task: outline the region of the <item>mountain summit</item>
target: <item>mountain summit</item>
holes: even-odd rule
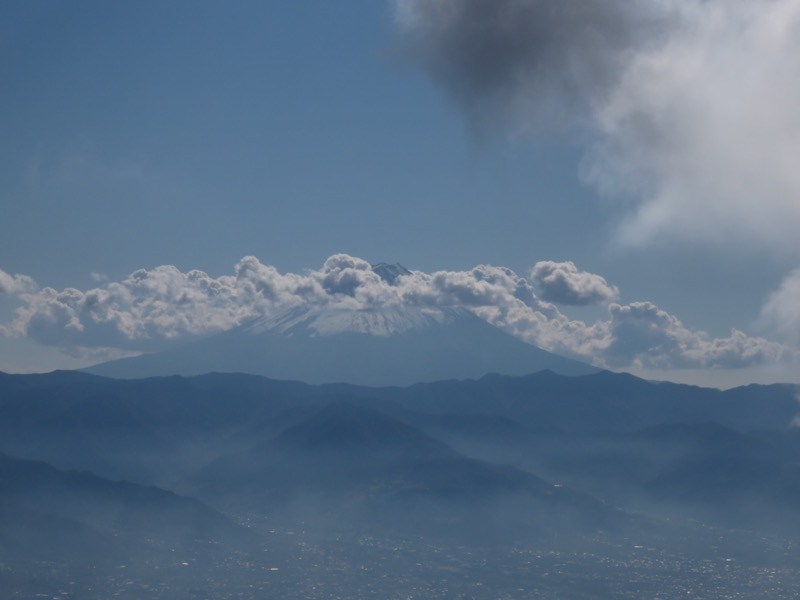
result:
[[[372,271],[381,277],[385,281],[390,284],[394,284],[399,276],[404,275],[412,275],[411,271],[398,263],[390,264],[382,262],[372,265]]]
[[[345,297],[342,302],[298,305],[275,315],[251,320],[231,330],[182,346],[151,354],[108,362],[86,369],[89,373],[122,378],[135,378],[164,375],[194,375],[210,372],[244,372],[279,379],[293,379],[315,384],[341,382],[372,386],[405,385],[436,380],[478,378],[488,373],[522,375],[546,369],[568,375],[587,374],[598,370],[583,363],[555,355],[517,339],[464,309],[424,306],[398,302],[372,303],[366,307]],[[380,263],[372,267],[373,271],[392,286],[399,277],[412,273],[401,265]]]

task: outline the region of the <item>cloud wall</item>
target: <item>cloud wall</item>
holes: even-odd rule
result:
[[[573,263],[539,262],[533,270],[533,283],[504,267],[480,265],[466,271],[413,272],[400,276],[392,283],[383,280],[365,260],[340,253],[327,259],[321,268],[300,274],[283,273],[251,256],[241,259],[230,274],[214,277],[198,270],[183,272],[171,265],[137,270],[120,281],[106,281],[90,290],[39,288],[30,277],[0,272],[0,291],[19,302],[13,321],[2,326],[2,335],[24,337],[77,354],[118,356],[122,352],[153,351],[197,337],[225,331],[256,317],[275,317],[296,307],[309,306],[322,310],[381,311],[395,308],[429,310],[456,308],[469,310],[492,324],[528,342],[554,352],[580,358],[601,367],[739,367],[797,359],[795,349],[735,330],[726,338],[713,338],[685,327],[679,319],[648,302],[616,303],[619,291],[598,275],[580,271]],[[607,304],[610,318],[590,324],[569,318],[553,303],[537,295],[535,285],[546,290],[549,298],[573,304],[591,301]]]

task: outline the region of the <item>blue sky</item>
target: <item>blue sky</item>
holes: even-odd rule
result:
[[[319,272],[329,256],[342,253],[373,262],[399,262],[419,272],[469,272],[478,264],[508,267],[542,296],[548,283],[531,279],[531,269],[540,261],[573,262],[579,277],[598,274],[618,293],[594,304],[557,304],[560,315],[586,324],[606,323],[600,346],[662,326],[646,320],[611,323],[645,304],[680,322],[664,333],[673,344],[684,344],[680,360],[643,358],[646,348],[614,362],[613,367],[721,385],[792,377],[800,334],[800,247],[794,233],[800,225],[800,188],[793,157],[799,148],[800,2],[740,0],[721,5],[685,0],[654,3],[573,1],[573,12],[547,9],[548,1],[512,0],[307,1],[268,2],[13,2],[0,7],[0,287],[0,370],[25,371],[86,364],[103,355],[88,336],[84,343],[53,316],[47,329],[42,289],[102,290],[137,271],[171,264],[182,274],[197,268],[212,278],[231,276],[242,257],[251,256],[285,274]],[[744,356],[735,361],[700,360],[690,334]],[[583,348],[579,357],[610,366],[609,357]],[[88,308],[81,304],[75,319],[93,319]],[[747,337],[733,344],[732,328]]]

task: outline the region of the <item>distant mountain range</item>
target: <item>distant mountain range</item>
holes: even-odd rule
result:
[[[88,373],[119,378],[137,378],[171,375],[191,376],[211,372],[239,372],[315,384],[340,382],[376,386],[403,385],[453,379],[476,379],[488,373],[523,375],[547,369],[566,375],[579,375],[597,372],[596,368],[581,362],[556,355],[524,342],[463,309],[435,308],[401,305],[367,309],[326,305],[294,307],[270,318],[255,319],[229,331],[160,352],[107,362],[85,369]],[[372,268],[390,284],[408,271],[399,265],[380,264]]]
[[[405,422],[373,409],[335,400],[277,434],[244,450],[222,456],[200,472],[194,480],[194,492],[232,510],[300,513],[305,520],[320,518],[335,519],[339,526],[400,530],[419,535],[433,533],[493,539],[625,526],[631,518],[590,496],[545,481],[528,472],[467,457]]]
[[[560,540],[569,545],[576,536],[608,536],[629,546],[631,537],[668,536],[679,526],[682,535],[694,536],[699,524],[800,537],[800,468],[800,432],[790,427],[798,411],[794,385],[748,386],[725,391],[683,385],[648,382],[629,375],[604,372],[572,377],[545,371],[520,377],[491,375],[475,380],[449,380],[398,387],[367,387],[348,384],[312,385],[243,374],[213,374],[121,380],[77,372],[0,376],[0,516],[0,556],[63,561],[79,546],[83,561],[107,555],[123,565],[131,552],[142,565],[151,555],[174,561],[173,547],[212,561],[250,543],[231,522],[263,522],[267,528],[452,541],[459,544]]]

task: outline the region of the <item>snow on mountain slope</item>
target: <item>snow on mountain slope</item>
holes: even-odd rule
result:
[[[182,346],[156,353],[104,363],[87,369],[89,373],[124,378],[135,378],[170,374],[193,375],[214,371],[250,373],[280,379],[290,379],[314,383],[344,382],[365,385],[405,385],[434,380],[478,378],[488,373],[522,375],[546,369],[569,375],[596,372],[594,367],[544,351],[504,332],[464,309],[423,306],[396,303],[365,306],[351,303],[345,295],[340,302],[293,307],[276,315],[251,320],[231,330]],[[388,283],[409,272],[399,265],[379,264],[373,270]]]

